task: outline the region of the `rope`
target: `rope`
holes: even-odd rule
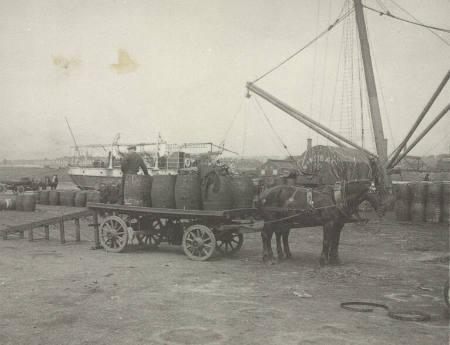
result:
[[[327,63],[329,42],[329,35],[328,37],[327,35],[325,44],[324,65],[324,70],[322,74],[321,88],[320,91],[319,111],[318,122],[321,122],[323,106],[324,94],[325,85],[325,81],[327,73],[327,69],[328,65]],[[330,21],[331,17],[331,4],[332,4],[331,0],[329,1],[328,14],[328,21]],[[316,141],[317,143],[319,139],[319,135],[316,131]],[[342,7],[341,11],[342,13],[342,11],[344,7]]]
[[[402,18],[399,17],[394,15],[388,11],[385,12],[379,11],[375,9],[365,5],[362,6],[369,10],[370,10],[377,13],[381,15],[385,15],[391,18],[408,23],[426,28],[443,42],[447,45],[449,45],[450,47],[450,43],[448,42],[440,36],[433,31],[432,30],[442,31],[443,32],[450,33],[450,29],[447,29],[433,26],[424,24],[422,23],[411,14],[395,2],[391,0],[394,4],[412,17],[412,18],[416,20],[415,22]]]
[[[310,212],[324,209],[335,208],[339,210],[338,206],[336,205],[331,205],[327,206],[320,207],[314,208],[312,208],[308,210],[302,210],[299,212],[293,215],[284,217],[282,218],[278,218],[274,220],[268,221],[264,221],[264,224],[270,224],[280,222],[291,219],[293,219],[305,214],[306,213],[310,213]],[[292,211],[296,209],[286,209],[286,213],[287,212],[290,210]]]
[[[303,171],[300,167],[298,163],[290,152],[287,146],[283,141],[281,137],[276,131],[269,119],[268,117],[263,110],[262,107],[259,102],[256,98],[254,98],[261,112],[265,118],[273,132],[287,153],[290,159],[297,167],[297,169],[299,173],[303,173]]]
[[[233,116],[233,117],[223,137],[223,140],[221,141],[225,142],[234,123],[238,114],[239,114],[242,108],[243,102],[244,104],[245,97],[243,97],[241,101],[237,110]]]
[[[326,34],[339,24],[344,19],[353,12],[353,8],[339,18],[332,24],[328,26],[328,28],[323,31],[317,36],[310,41],[304,46],[295,52],[285,59],[280,63],[253,81],[252,83],[256,83],[257,82],[280,67],[290,60],[303,51],[318,40],[323,36]]]
[[[317,62],[317,53],[318,45],[315,45],[314,48],[313,68],[312,75],[311,97],[310,102],[310,113],[313,114],[314,97],[315,83],[316,68]],[[320,0],[319,0],[317,9],[316,22],[316,30],[315,34],[317,37],[319,29],[320,7],[321,8],[320,4]],[[311,130],[308,126],[308,137],[311,137]]]

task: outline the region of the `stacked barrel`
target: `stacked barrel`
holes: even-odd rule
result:
[[[152,176],[134,175],[126,176],[124,187],[124,205],[191,210],[225,210],[235,208],[248,208],[252,206],[255,190],[251,178],[242,175],[230,176],[232,175],[222,173],[218,170],[210,169],[206,174],[202,174],[195,170],[180,171],[178,175],[158,175]]]
[[[395,197],[395,212],[397,220],[402,221],[409,221],[411,218],[410,210],[411,202],[411,198],[409,185],[405,183],[400,184],[394,184],[393,189]]]
[[[421,182],[399,183],[393,185],[393,189],[396,200],[395,203],[395,211],[397,220],[401,221],[424,222],[437,223],[441,222],[445,223],[449,223],[449,214],[450,182],[429,182],[423,181]]]

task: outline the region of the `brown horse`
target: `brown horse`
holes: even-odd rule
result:
[[[356,212],[359,205],[366,199],[379,213],[379,199],[373,188],[372,182],[368,180],[359,180],[342,183],[332,186],[326,186],[311,188],[285,185],[281,185],[265,190],[259,197],[259,209],[264,221],[264,226],[261,233],[263,246],[263,261],[267,263],[274,263],[274,259],[271,245],[272,233],[276,233],[277,251],[279,259],[291,257],[288,238],[290,229],[304,227],[323,226],[323,246],[320,261],[320,265],[339,264],[338,251],[341,231],[345,223],[349,221]],[[281,239],[284,244],[282,248]]]

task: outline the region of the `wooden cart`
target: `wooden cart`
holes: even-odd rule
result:
[[[238,251],[243,243],[243,233],[262,231],[263,221],[255,221],[256,209],[250,208],[218,211],[202,210],[188,210],[161,208],[141,207],[125,205],[94,203],[88,203],[87,207],[94,212],[94,219],[102,220],[95,224],[98,229],[100,245],[109,252],[120,252],[128,245],[133,243],[155,248],[162,242],[166,242],[172,245],[182,245],[185,253],[191,260],[203,261],[211,257],[216,249],[225,254],[232,254]]]

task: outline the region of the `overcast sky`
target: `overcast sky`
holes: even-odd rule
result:
[[[18,1],[0,1],[0,158],[52,157],[69,154],[72,143],[64,118],[68,118],[79,144],[112,142],[114,136],[120,132],[122,142],[154,141],[159,133],[169,142],[206,141],[220,142],[226,134],[226,145],[239,153],[269,155],[284,153],[272,130],[255,106],[255,100],[245,98],[245,83],[254,79],[304,45],[338,16],[345,0],[278,0],[100,1],[96,0],[82,1]],[[366,11],[376,71],[385,131],[391,150],[406,133],[450,66],[450,48],[427,30]],[[343,27],[342,25],[281,68],[259,82],[259,86],[307,114],[335,128],[340,115],[331,113]],[[295,155],[304,151],[307,137],[312,136],[314,144],[324,143],[302,125],[260,99],[260,103],[276,131]],[[450,0],[395,0],[423,22],[446,28],[450,22]],[[441,122],[412,153],[425,154],[448,152],[450,120],[448,115]],[[443,108],[450,98],[450,85],[446,86],[421,129]],[[391,0],[382,0],[383,4],[397,16],[407,17]],[[380,8],[375,0],[364,0],[367,5]],[[442,38],[450,42],[450,34],[441,33]]]

